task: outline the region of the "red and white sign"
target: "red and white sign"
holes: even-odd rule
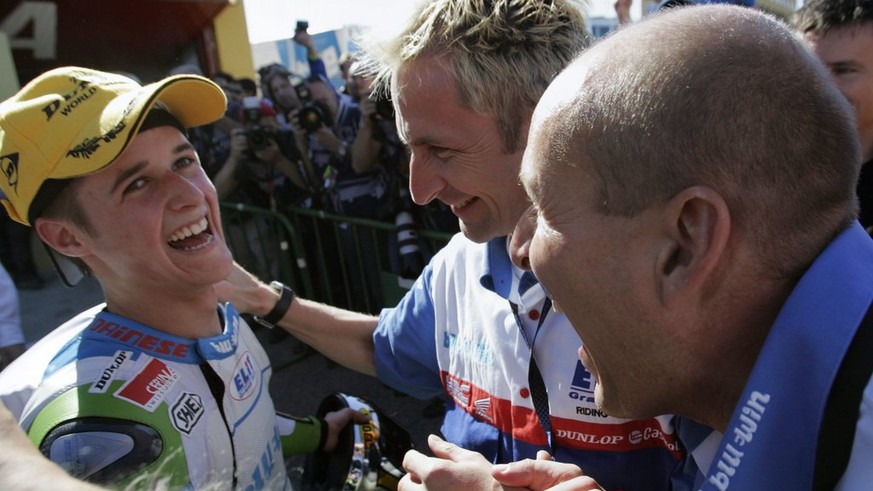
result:
[[[142,370],[115,393],[115,397],[126,400],[151,412],[163,401],[167,394],[179,379],[178,373],[159,359],[152,358]]]

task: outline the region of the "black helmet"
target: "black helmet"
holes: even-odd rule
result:
[[[349,491],[362,489],[394,491],[403,475],[402,462],[405,453],[413,447],[412,440],[408,432],[369,401],[359,397],[337,392],[323,399],[316,414],[321,417],[330,412],[349,407],[369,415],[371,419],[370,423],[349,425],[341,431],[335,450],[331,452],[318,451],[307,456],[301,480],[301,486],[304,491],[337,490]]]

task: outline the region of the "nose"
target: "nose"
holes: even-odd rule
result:
[[[536,227],[536,213],[531,206],[522,215],[516,225],[510,239],[509,251],[512,262],[518,267],[524,270],[530,271],[531,269],[529,256],[530,246]]]
[[[167,176],[169,197],[170,204],[173,209],[183,209],[190,206],[197,206],[204,202],[205,196],[205,192],[197,184],[196,180],[187,177],[171,171]]]
[[[414,202],[419,205],[426,205],[438,196],[441,191],[445,188],[445,180],[441,177],[433,170],[433,166],[429,165],[425,159],[421,158],[414,149],[411,153],[409,167],[409,179],[410,193]]]

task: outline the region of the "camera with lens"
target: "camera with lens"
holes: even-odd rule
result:
[[[302,105],[297,114],[297,118],[301,127],[308,133],[312,133],[328,123],[328,110],[322,104],[317,101],[312,100],[311,93],[303,78],[295,77],[291,81],[297,95]]]
[[[306,132],[310,133],[315,131],[324,126],[327,119],[327,112],[323,106],[317,101],[310,101],[305,103],[298,112],[298,120],[300,125]]]
[[[265,149],[270,145],[270,141],[274,139],[274,133],[273,129],[258,125],[251,125],[248,129],[247,127],[245,134],[248,147],[253,151],[257,151]]]
[[[274,137],[274,132],[272,128],[266,127],[259,124],[262,113],[261,102],[257,97],[246,97],[243,101],[243,119],[246,126],[245,134],[248,148],[254,151],[258,151],[267,148]]]

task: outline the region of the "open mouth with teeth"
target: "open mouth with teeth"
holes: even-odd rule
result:
[[[451,207],[455,210],[461,210],[465,208],[472,202],[477,198],[473,197],[468,199],[462,203],[454,205]]]
[[[183,227],[173,233],[167,242],[171,248],[187,251],[194,251],[206,247],[213,241],[215,237],[209,225],[207,218],[203,217],[198,222]]]

